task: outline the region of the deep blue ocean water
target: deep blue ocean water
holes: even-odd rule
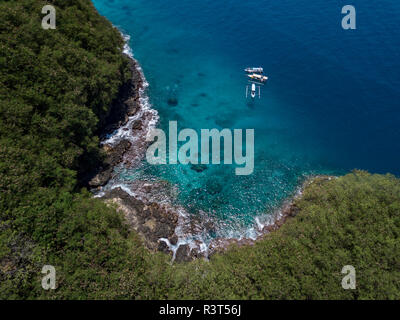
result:
[[[392,0],[368,1],[330,1],[322,0],[306,1],[282,0],[278,1],[254,0],[241,1],[235,0],[94,0],[95,7],[116,26],[131,37],[130,42],[135,58],[140,62],[149,85],[148,94],[154,109],[158,110],[160,117],[159,127],[166,129],[169,121],[176,120],[180,128],[255,128],[255,172],[249,176],[235,176],[233,166],[214,165],[199,173],[184,165],[146,166],[139,171],[124,173],[123,179],[140,179],[152,176],[167,180],[179,187],[179,201],[195,215],[201,210],[216,216],[226,223],[227,230],[237,230],[240,226],[253,224],[255,216],[272,210],[294,192],[307,174],[343,174],[355,168],[368,170],[375,173],[400,173],[400,2]],[[242,69],[251,66],[263,66],[270,81],[261,90],[262,99],[245,99],[246,80]],[[354,5],[357,11],[357,30],[343,30],[341,26],[341,8],[348,3]],[[171,98],[177,98],[178,106],[172,106],[166,102]]]

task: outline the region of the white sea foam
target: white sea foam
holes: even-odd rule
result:
[[[140,146],[145,147],[146,143],[145,142],[146,138],[151,130],[155,128],[159,120],[159,116],[157,110],[153,109],[146,91],[149,86],[142,69],[139,63],[134,57],[131,47],[129,46],[130,36],[121,32],[122,35],[125,41],[123,52],[135,61],[136,67],[141,77],[142,86],[139,90],[139,109],[133,116],[129,117],[128,122],[109,135],[102,143],[103,144],[115,145],[117,143],[122,140],[128,140],[132,143],[136,143],[140,142]],[[135,133],[132,129],[132,123],[137,120],[141,120],[144,130],[139,130]],[[143,157],[145,152],[145,151],[141,149]]]
[[[116,184],[111,186],[110,190],[113,190],[119,188],[128,194],[133,197],[137,197],[137,194],[132,191],[131,190],[129,187],[123,184]]]
[[[93,196],[95,197],[93,198],[103,198],[101,197],[105,196],[105,192],[101,191],[103,192],[99,192]]]
[[[177,244],[175,245],[171,244],[169,240],[165,238],[160,238],[159,241],[161,241],[165,243],[168,247],[170,251],[171,251],[173,255],[172,259],[172,263],[176,258],[176,254],[178,250],[181,245],[185,245],[189,243],[186,240],[182,239],[178,240]]]
[[[256,217],[255,220],[256,223],[259,231],[262,231],[264,228],[265,227],[264,224],[261,223],[258,217]]]
[[[129,45],[129,42],[131,38],[130,35],[125,34],[121,32],[122,35],[125,42],[124,45],[123,49],[123,53],[127,54],[127,55],[133,59],[134,59],[134,57],[132,49]]]

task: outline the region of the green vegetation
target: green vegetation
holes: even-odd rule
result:
[[[25,297],[36,295],[38,267],[46,261],[55,263],[59,261],[81,263],[80,268],[86,271],[92,255],[100,255],[98,251],[86,255],[89,246],[103,242],[103,251],[113,241],[119,242],[129,236],[114,212],[91,200],[87,192],[79,193],[78,177],[101,159],[96,132],[107,114],[112,100],[116,95],[119,87],[129,75],[126,59],[121,55],[123,40],[117,30],[104,18],[98,14],[89,0],[59,0],[50,2],[57,8],[57,30],[42,30],[42,9],[49,1],[17,0],[0,2],[0,183],[1,277],[1,297]],[[117,251],[124,250],[123,246],[115,245]],[[117,263],[111,256],[107,263]],[[88,282],[92,275],[87,275]]]
[[[174,287],[168,293],[168,297],[218,298],[290,299],[400,299],[400,180],[390,175],[372,175],[359,171],[330,181],[319,179],[307,187],[302,198],[295,201],[300,211],[296,217],[287,221],[281,229],[269,235],[252,247],[233,249],[226,254],[217,256],[207,265],[200,263],[197,270],[191,265],[176,267]],[[357,290],[343,290],[341,286],[341,271],[344,265],[353,265],[357,273]]]
[[[390,175],[374,175],[358,171],[331,181],[321,179],[307,187],[302,198],[295,201],[300,213],[280,229],[251,247],[233,248],[225,254],[213,256],[210,262],[199,260],[191,263],[171,265],[169,256],[147,252],[135,232],[129,231],[120,215],[97,199],[92,199],[88,191],[79,188],[78,177],[102,158],[96,134],[119,87],[128,78],[127,63],[121,54],[123,42],[118,32],[103,18],[99,16],[89,0],[17,0],[0,2],[0,284],[0,299],[176,299],[186,298],[201,299],[238,298],[263,299],[369,299],[373,298],[400,299],[400,180]],[[41,287],[41,268],[45,263],[56,266],[58,289],[45,292]],[[57,7],[57,30],[41,29],[41,8],[50,2]],[[353,265],[357,272],[357,290],[343,290],[341,286],[343,265]]]

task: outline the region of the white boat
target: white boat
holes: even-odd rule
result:
[[[254,99],[256,95],[256,85],[253,83],[251,87],[251,97]]]
[[[253,84],[249,87],[249,86],[250,85],[246,86],[246,98],[248,98],[249,88],[250,90],[250,95],[253,100],[256,97],[257,93],[257,87],[258,89],[258,97],[261,98],[260,85],[255,83],[251,83]]]
[[[264,71],[262,67],[257,67],[259,68],[252,67],[254,68],[246,68],[245,71],[247,73],[252,73],[250,74],[257,73],[263,73]]]
[[[256,97],[257,93],[257,87],[258,89],[258,95],[260,99],[261,97],[261,85],[263,85],[268,79],[268,77],[263,75],[264,71],[262,67],[255,67],[251,68],[246,68],[245,71],[248,74],[246,75],[249,79],[249,83],[251,83],[251,85],[247,85],[246,88],[246,97],[247,99],[249,95],[249,91],[250,91],[250,95],[253,100]]]
[[[262,83],[266,82],[269,79],[267,78],[269,77],[258,74],[255,73],[248,75],[249,78],[254,81],[258,81]]]

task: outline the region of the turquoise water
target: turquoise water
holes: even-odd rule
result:
[[[178,201],[194,215],[212,215],[224,222],[227,230],[254,224],[254,217],[264,212],[269,212],[294,192],[307,174],[342,174],[354,168],[381,173],[400,174],[400,28],[400,3],[392,0],[374,1],[351,1],[357,11],[357,30],[342,30],[341,25],[341,7],[349,3],[342,1],[278,1],[188,0],[184,1],[146,0],[94,0],[96,8],[122,31],[131,36],[130,45],[143,70],[149,85],[148,94],[154,109],[158,110],[160,117],[159,127],[166,129],[169,121],[178,121],[179,128],[232,128],[255,128],[255,172],[249,176],[236,176],[232,165],[211,165],[204,171],[199,173],[184,165],[145,166],[138,170],[125,172],[121,177],[126,180],[152,177],[167,180],[179,187]],[[262,88],[261,99],[245,99],[246,80],[242,69],[251,66],[263,66],[270,81]],[[167,103],[170,98],[178,99],[178,105],[172,106]]]

